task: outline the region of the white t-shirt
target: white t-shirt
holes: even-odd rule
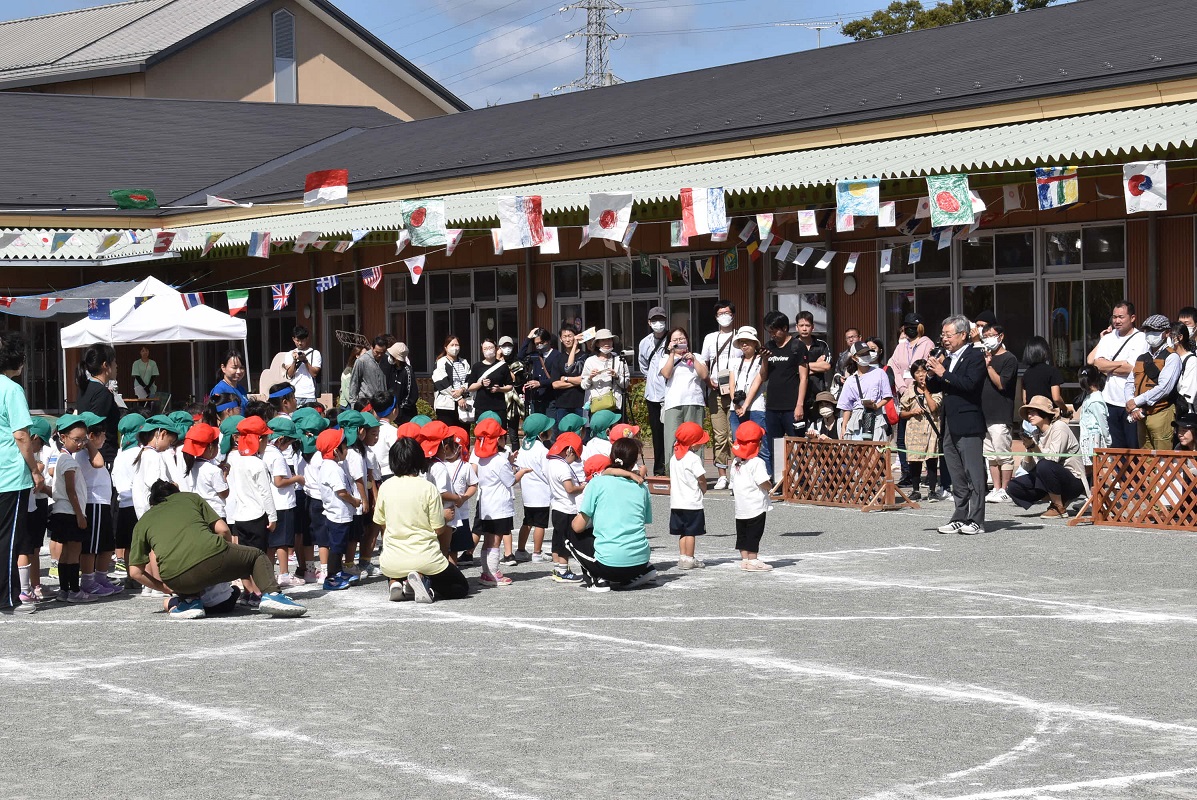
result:
[[[342,524],[352,522],[353,508],[349,503],[337,495],[338,491],[351,492],[351,483],[349,475],[344,464],[339,462],[322,459],[319,469],[319,480],[325,518],[332,522]]]
[[[587,442],[583,447],[581,458],[583,465],[592,456],[599,455],[610,456],[612,446],[609,440],[594,437]]]
[[[270,523],[278,521],[271,481],[262,458],[255,456],[244,456],[233,450],[228,456],[229,470],[228,481],[230,489],[230,501],[228,505],[229,520],[235,522],[250,522],[266,516]]]
[[[229,486],[220,467],[213,462],[201,459],[197,459],[189,476],[190,482],[190,490],[204,499],[222,519],[228,519],[225,499],[221,494],[229,491]]]
[[[114,486],[118,494],[118,507],[124,508],[133,507],[133,488],[134,474],[133,461],[139,449],[135,447],[119,451],[113,462],[112,479]]]
[[[500,520],[514,517],[514,497],[515,471],[506,452],[501,451],[492,456],[478,459],[477,463],[478,483],[479,487],[477,505],[480,517],[484,520]]]
[[[689,451],[679,460],[675,455],[670,458],[670,510],[703,510],[703,494],[700,488],[700,481],[705,483],[706,475],[702,461],[696,453]]]
[[[566,491],[564,484],[565,480],[572,480],[576,486],[584,483],[584,474],[581,470],[581,461],[570,464],[558,457],[545,457],[545,474],[549,485],[551,496],[550,507],[552,511],[570,514],[577,514],[577,499],[580,494],[571,494]]]
[[[382,421],[379,430],[379,440],[369,449],[377,462],[382,478],[393,476],[389,460],[389,453],[391,448],[397,440],[397,428],[388,422]]]
[[[521,448],[517,454],[516,463],[517,470],[531,470],[520,479],[522,504],[526,508],[548,508],[551,502],[551,493],[545,474],[545,457],[548,449],[538,439],[527,449]]]
[[[186,463],[183,457],[181,446],[170,448],[162,453],[161,456],[167,473],[169,477],[167,479],[181,488],[186,485],[187,476]]]
[[[295,363],[295,356],[297,352],[303,352],[306,357],[306,363],[300,363],[290,381],[294,389],[297,401],[315,400],[315,381],[308,366],[318,369],[322,368],[322,360],[320,352],[312,347],[302,351],[296,350],[291,350],[283,365],[288,369]]]
[[[706,406],[706,401],[702,381],[698,376],[695,366],[684,361],[678,361],[674,366],[672,373],[666,384],[665,398],[662,404],[662,410],[685,406]],[[698,354],[694,354],[695,359],[701,358]]]
[[[439,493],[450,492],[462,496],[470,486],[478,484],[478,480],[470,464],[460,459],[450,462],[445,462],[438,459],[431,463],[427,476],[428,481],[434,485]],[[458,527],[469,518],[468,502],[459,507],[449,501],[443,501],[443,508],[455,510],[451,527]]]
[[[1134,363],[1138,357],[1147,351],[1146,336],[1137,329],[1133,329],[1129,337],[1122,337],[1115,331],[1102,337],[1094,353],[1095,357]],[[1130,374],[1123,376],[1110,375],[1102,391],[1102,396],[1108,405],[1124,406],[1127,400],[1134,396],[1134,378],[1133,370]]]
[[[51,509],[51,513],[74,515],[74,509],[71,504],[69,497],[66,477],[69,473],[74,472],[74,493],[81,510],[85,510],[88,500],[88,492],[85,478],[80,472],[77,457],[64,451],[60,451],[56,466],[56,478]],[[86,457],[86,449],[80,451]]]
[[[132,489],[133,504],[138,518],[144,515],[150,508],[150,489],[157,480],[171,480],[161,453],[148,446],[142,446],[139,451],[134,457],[134,477]]]
[[[277,487],[274,482],[274,477],[289,478],[294,477],[294,472],[287,454],[282,452],[274,443],[268,445],[263,456],[275,502],[275,510],[296,509],[296,484],[290,484],[281,488]]]
[[[735,458],[729,469],[734,497],[736,519],[752,519],[771,509],[767,490],[759,488],[762,483],[771,482],[771,476],[762,458],[755,457],[745,461]]]
[[[737,369],[743,356],[742,351],[734,345],[735,330],[725,333],[717,331],[706,335],[702,346],[701,355],[702,361],[708,365],[711,380],[717,380],[720,373],[729,373]]]
[[[88,504],[111,506],[113,487],[111,475],[105,466],[98,467],[92,466],[90,454],[85,449],[78,452],[75,457],[86,483],[88,492]]]
[[[367,481],[368,465],[366,459],[358,450],[350,448],[346,454],[345,465],[350,478],[350,489],[352,496],[362,501],[362,494],[359,490],[357,481],[361,481],[363,488]],[[363,513],[361,505],[354,510],[354,516],[359,516]]]
[[[734,369],[735,387],[736,391],[742,391],[747,395],[753,383],[760,372],[766,356],[760,354],[750,359],[741,358]],[[766,411],[765,401],[764,380],[749,406],[749,412],[757,411],[762,412]]]

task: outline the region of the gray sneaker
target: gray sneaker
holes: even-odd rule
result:
[[[407,583],[412,593],[415,602],[421,604],[428,604],[433,603],[435,599],[435,595],[428,580],[424,576],[417,572],[412,572],[408,574]]]
[[[985,528],[983,526],[970,522],[962,525],[958,531],[959,534],[964,535],[977,535],[985,532]]]
[[[690,570],[704,568],[706,564],[694,557],[686,556],[680,556],[677,564],[678,570]]]
[[[950,534],[959,533],[965,524],[958,521],[952,521],[936,529],[939,534]]]

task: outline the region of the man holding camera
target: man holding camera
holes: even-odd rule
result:
[[[937,529],[939,533],[972,535],[984,532],[986,480],[986,465],[983,449],[983,440],[986,434],[985,417],[982,408],[982,395],[987,376],[986,358],[981,349],[969,346],[970,323],[965,317],[956,315],[944,320],[941,332],[942,347],[933,350],[927,360],[929,371],[927,386],[933,392],[942,392],[944,396],[941,404],[944,460],[951,475],[955,509],[951,521]]]
[[[538,413],[553,417],[554,413],[551,409],[558,393],[553,384],[562,379],[563,355],[553,347],[553,336],[546,329],[534,328],[521,346],[517,358],[526,365],[528,380],[524,383],[525,403],[528,414]]]
[[[292,340],[295,347],[289,354],[284,364],[287,377],[295,391],[296,401],[299,406],[315,405],[316,399],[316,382],[322,368],[322,359],[319,351],[309,346],[310,334],[306,327],[299,325],[293,329]]]
[[[724,490],[728,488],[727,468],[731,458],[731,442],[729,412],[731,407],[730,382],[730,373],[739,366],[743,354],[733,343],[735,336],[735,305],[730,301],[721,299],[716,302],[715,310],[718,330],[705,336],[701,356],[709,371],[708,408],[710,412],[713,432],[714,462],[719,477],[713,489]]]

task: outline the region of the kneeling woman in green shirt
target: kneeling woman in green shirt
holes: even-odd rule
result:
[[[592,578],[587,590],[598,592],[635,588],[656,581],[657,572],[649,560],[651,554],[645,526],[653,521],[649,491],[641,476],[634,472],[640,455],[639,442],[630,438],[620,438],[611,445],[611,468],[588,483],[582,497],[579,511],[572,524],[574,536],[570,537],[569,546],[585,573]],[[587,529],[593,522],[593,537],[588,534]]]
[[[458,599],[466,597],[469,591],[468,581],[458,568],[448,561],[447,555],[451,534],[440,492],[433,484],[419,476],[428,469],[424,451],[416,440],[406,437],[398,439],[389,452],[389,461],[394,477],[384,482],[378,490],[373,521],[383,528],[382,551],[379,561],[380,570],[390,581],[390,597],[392,601],[413,600],[424,604],[439,599]]]

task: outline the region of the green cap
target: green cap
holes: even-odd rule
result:
[[[38,437],[44,442],[49,442],[52,428],[50,423],[45,417],[34,417],[29,430],[30,435]]]
[[[130,413],[121,418],[118,423],[118,431],[120,435],[121,445],[121,450],[126,450],[138,446],[137,434],[145,423],[146,419],[143,415],[136,413]]]
[[[191,415],[185,411],[177,411],[167,415],[175,424],[180,436],[185,436],[187,431],[194,425],[194,420]]]
[[[496,413],[492,411],[487,411],[480,415],[477,419],[479,423],[487,419],[491,419],[499,424],[501,427],[505,425],[505,421]]]
[[[156,415],[147,419],[138,432],[150,432],[161,429],[174,433],[178,436],[178,429],[175,423],[169,417],[162,415]]]
[[[605,409],[591,415],[590,422],[591,432],[596,436],[604,440],[608,439],[608,434],[609,430],[620,418],[618,414],[610,410]]]
[[[412,418],[411,422],[417,426],[422,427],[432,421],[432,418],[425,415],[418,415]]]
[[[245,419],[242,415],[234,414],[221,421],[219,429],[222,436],[220,446],[220,453],[227,456],[233,448],[233,436],[236,432],[237,425]]]
[[[319,412],[315,408],[308,406],[307,406],[296,409],[291,415],[291,419],[297,423],[302,419],[311,418],[320,418],[321,416]]]
[[[282,437],[297,439],[299,435],[298,431],[294,423],[291,419],[284,417],[275,417],[266,423],[272,432],[271,439]]]
[[[557,424],[557,429],[559,433],[566,432],[578,433],[584,427],[585,423],[583,419],[580,415],[571,413],[562,418]]]
[[[553,420],[545,414],[535,413],[528,416],[523,422],[524,440],[524,449],[530,449],[533,444],[541,434],[552,429],[553,425]]]
[[[380,428],[381,424],[380,420],[373,413],[367,412],[360,412],[363,418],[363,427],[370,428]]]
[[[339,428],[343,431],[345,435],[344,439],[347,446],[353,446],[359,440],[358,431],[364,424],[364,419],[361,413],[353,410],[344,410],[339,413],[337,417],[337,423]]]
[[[308,455],[313,455],[316,451],[316,437],[312,434],[300,431],[298,442],[303,454]]]
[[[303,408],[292,414],[291,420],[299,431],[315,435],[328,428],[330,423],[314,409],[308,408]]]
[[[58,418],[57,425],[57,429],[61,435],[71,428],[80,425],[87,427],[87,421],[81,415],[69,414],[65,414]]]
[[[78,416],[84,420],[86,425],[89,429],[100,425],[104,422],[106,418],[88,411],[83,411]]]

